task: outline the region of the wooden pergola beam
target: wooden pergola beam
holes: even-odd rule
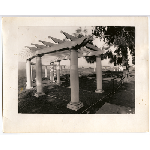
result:
[[[33,51],[39,50],[42,48],[33,47],[25,46],[25,48],[29,48],[31,50],[35,50]]]
[[[81,47],[86,45],[88,41],[89,36],[85,36],[80,38],[79,38],[74,41],[65,41],[65,42],[60,44],[54,45],[51,47],[46,48],[39,50],[36,51],[36,54],[45,54],[54,53],[59,51],[70,50],[70,49],[78,47],[78,49]]]
[[[34,45],[38,48],[43,49],[41,48],[46,48],[48,46],[36,44],[31,43],[31,45]]]
[[[61,33],[62,33],[67,37],[65,38],[72,40],[70,41],[74,41],[74,40],[78,38],[76,37],[75,37],[65,32],[61,31]]]
[[[45,45],[49,47],[54,46],[52,45],[56,45],[53,43],[40,40],[38,41],[41,42]]]
[[[54,42],[60,44],[65,42],[61,40],[50,36],[47,37],[50,38],[54,41]]]

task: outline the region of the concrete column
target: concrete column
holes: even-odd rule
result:
[[[94,72],[96,72],[96,63],[94,63]]]
[[[60,66],[60,75],[62,75],[62,66]]]
[[[71,89],[71,101],[67,106],[67,108],[71,109],[76,111],[82,107],[83,107],[83,102],[82,104],[79,100],[79,84],[78,69],[78,52],[75,50],[71,50],[71,54],[70,67],[70,73]]]
[[[96,59],[96,73],[97,85],[97,89],[94,91],[97,93],[103,93],[104,91],[102,89],[102,67],[101,60],[101,56],[97,56]]]
[[[45,66],[45,78],[47,78],[47,66]]]
[[[58,66],[54,65],[54,77],[58,76],[57,75],[57,67]]]
[[[51,80],[51,65],[50,67],[50,82]]]
[[[54,65],[52,65],[50,71],[50,82],[55,82],[54,79]]]
[[[57,84],[60,84],[60,61],[57,61],[57,69],[56,67],[57,73]]]
[[[26,89],[31,89],[32,88],[31,81],[31,63],[30,59],[27,59],[26,62],[26,76],[27,80],[26,85]]]
[[[36,58],[36,79],[37,93],[35,93],[35,96],[38,97],[46,94],[43,93],[42,78],[42,67],[41,56],[38,55]]]
[[[33,78],[32,69],[33,71],[33,66],[31,64],[31,83],[32,85]]]

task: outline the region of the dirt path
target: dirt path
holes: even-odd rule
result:
[[[105,104],[100,108],[99,109],[96,113],[97,114],[134,114],[135,112],[135,83],[134,72],[131,72],[129,75],[129,82],[123,84],[122,87],[119,88],[114,95],[115,96],[110,97],[106,99],[105,100]]]

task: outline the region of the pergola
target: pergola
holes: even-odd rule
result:
[[[56,59],[50,62],[57,62],[57,68],[56,66],[57,74],[57,82],[60,83],[60,61],[63,60],[69,59],[70,61],[70,75],[71,95],[71,101],[68,105],[67,103],[67,108],[71,109],[76,111],[82,107],[83,107],[83,103],[79,101],[79,86],[78,65],[78,58],[87,56],[91,56],[95,55],[96,57],[96,69],[97,89],[94,91],[97,93],[101,93],[103,92],[102,85],[102,72],[101,57],[100,55],[106,51],[110,46],[99,48],[90,43],[91,40],[92,42],[93,38],[92,36],[84,36],[80,38],[75,37],[65,32],[61,31],[66,37],[69,41],[63,41],[59,39],[49,36],[55,43],[56,44],[49,42],[38,40],[43,43],[43,45],[33,44],[31,44],[37,46],[35,47],[29,47],[25,46],[28,48],[32,51],[32,55],[27,58],[26,62],[27,82],[27,89],[32,88],[31,85],[31,60],[36,57],[36,83],[37,91],[35,95],[36,96],[38,97],[46,94],[43,93],[42,80],[42,64],[41,59],[43,55],[54,56],[56,57]],[[51,71],[51,77],[52,79],[53,72],[53,68]]]
[[[62,67],[66,68],[65,67],[65,65],[60,65],[59,71],[60,69],[59,73],[57,70],[56,75],[55,72],[57,69],[58,71],[58,66],[54,64],[51,64],[54,62],[50,62],[52,63],[49,65],[41,65],[45,67],[45,78],[48,78],[48,74],[47,67],[49,66],[50,68],[50,82],[56,82],[54,80],[54,76],[58,75],[57,76],[57,84],[60,84],[60,78],[59,78],[62,73],[62,69],[64,69]],[[36,67],[36,64],[31,62],[30,66],[31,64],[31,81],[33,81],[32,72],[32,66],[35,65]],[[28,89],[29,89],[33,86],[28,85],[30,86],[25,87]]]

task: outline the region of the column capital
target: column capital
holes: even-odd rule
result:
[[[27,61],[31,61],[31,59],[29,58],[27,59],[25,60]]]
[[[37,54],[36,57],[42,57],[44,55],[42,54]]]
[[[101,55],[97,55],[96,57],[101,58]]]
[[[54,62],[50,62],[50,65],[54,65]]]
[[[75,49],[70,49],[70,51],[78,51],[78,48],[73,48]]]

